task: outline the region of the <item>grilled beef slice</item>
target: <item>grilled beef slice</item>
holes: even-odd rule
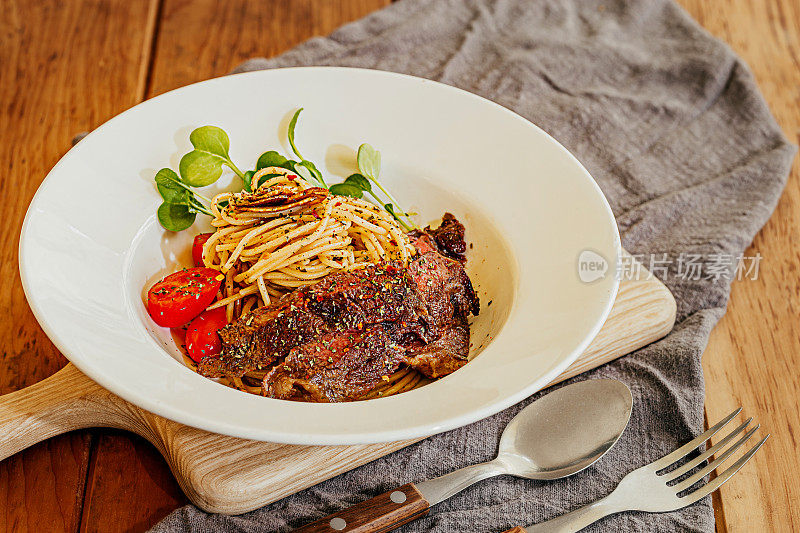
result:
[[[306,306],[307,300],[306,295],[296,290],[280,299],[276,304],[259,308],[242,317],[238,321],[219,330],[223,348],[220,356],[208,356],[203,358],[198,366],[200,373],[209,377],[228,375],[239,377],[250,371],[265,370],[277,360],[287,355],[292,348],[309,341],[326,331],[326,323],[323,318],[309,311]]]
[[[437,252],[432,251],[423,254],[409,264],[408,273],[415,283],[417,291],[428,310],[428,320],[431,328],[443,328],[455,322],[465,324],[469,313],[477,315],[479,311],[479,301],[470,280],[461,264],[457,261],[445,257]]]
[[[286,295],[271,305],[259,308],[219,330],[222,343],[222,354],[204,358],[199,365],[200,373],[210,377],[225,375],[240,376],[252,370],[265,370],[274,362],[286,357],[291,349],[309,342],[330,331],[363,327],[380,322],[391,322],[405,323],[408,331],[421,330],[420,313],[427,314],[427,310],[414,289],[414,283],[404,268],[391,262],[355,271],[332,274],[316,284],[298,289]]]
[[[432,342],[419,346],[409,347],[406,351],[406,363],[428,377],[435,379],[450,374],[468,362],[469,342],[469,325],[465,324],[455,324],[443,330],[441,336]]]
[[[429,251],[410,263],[408,268],[410,276],[415,280],[418,292],[428,308],[427,324],[429,337],[435,339],[428,343],[408,346],[407,354],[407,363],[428,377],[435,379],[453,372],[468,362],[469,342],[469,327],[467,318],[469,314],[477,315],[479,311],[479,300],[467,275],[460,262],[447,258],[435,251]]]
[[[336,402],[354,400],[371,390],[398,369],[405,360],[405,349],[392,341],[385,327],[381,323],[362,329],[347,329],[326,334],[314,341],[297,347],[290,351],[283,364],[275,366],[265,378],[263,383],[264,395],[269,397],[320,402]]]
[[[432,236],[437,245],[440,252],[446,256],[463,262],[465,261],[466,243],[464,238],[465,234],[465,227],[449,212],[444,214],[442,222],[438,228],[433,229],[429,226],[425,229],[425,233]]]
[[[407,365],[434,379],[455,371],[466,363],[469,350],[468,313],[478,314],[479,301],[460,261],[443,256],[443,252],[459,257],[458,251],[463,252],[463,226],[447,213],[441,227],[410,235],[419,255],[405,268],[391,262],[355,271],[330,275],[317,284],[296,290],[269,306],[255,310],[219,331],[223,347],[221,355],[204,358],[200,365],[201,372],[211,377],[226,375],[240,376],[251,370],[271,368],[263,380],[263,394],[275,398],[330,402],[355,400],[379,384],[384,377]]]

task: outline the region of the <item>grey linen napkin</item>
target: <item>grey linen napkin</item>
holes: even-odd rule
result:
[[[630,425],[616,447],[596,465],[566,480],[542,482],[503,477],[481,482],[435,507],[429,516],[404,527],[402,531],[498,531],[551,518],[608,494],[626,473],[669,452],[703,429],[704,380],[700,360],[711,329],[725,311],[734,264],[772,212],[785,182],[794,152],[771,116],[746,66],[722,43],[710,36],[671,0],[530,1],[520,0],[405,0],[341,28],[327,38],[315,38],[276,58],[249,60],[236,72],[300,65],[340,65],[388,70],[429,78],[471,91],[509,108],[543,128],[575,154],[597,180],[612,205],[627,251],[659,262],[653,269],[666,282],[678,301],[677,327],[666,338],[576,379],[615,377],[630,386],[636,403]],[[431,438],[253,512],[236,517],[208,515],[191,506],[176,510],[152,531],[285,531],[407,482],[420,481],[493,457],[502,428],[530,399],[488,419]],[[586,531],[714,531],[714,520],[710,497],[681,511],[663,514],[625,513],[604,519]]]

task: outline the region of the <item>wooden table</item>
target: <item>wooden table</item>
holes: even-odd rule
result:
[[[27,306],[17,272],[17,247],[22,218],[33,194],[44,175],[68,149],[74,132],[89,130],[144,99],[187,84],[223,74],[248,57],[276,55],[310,37],[327,34],[340,25],[386,5],[390,0],[273,0],[269,1],[157,0],[28,1],[2,0],[0,6],[0,158],[3,168],[0,190],[6,218],[0,229],[0,274],[2,278],[0,336],[4,342],[0,358],[0,393],[10,392],[45,378],[67,363],[40,329]],[[759,280],[735,283],[728,313],[714,332],[704,360],[707,390],[707,419],[714,420],[741,404],[774,435],[764,450],[714,497],[718,531],[800,531],[800,406],[800,337],[796,331],[800,312],[800,168],[796,163],[775,214],[757,237],[749,252],[763,255]],[[54,438],[0,463],[0,531],[141,531],[186,501],[157,452],[145,440],[120,432],[92,429]],[[713,34],[727,41],[750,65],[772,109],[788,137],[797,143],[800,130],[800,4],[795,0],[733,0],[726,2],[679,0]]]

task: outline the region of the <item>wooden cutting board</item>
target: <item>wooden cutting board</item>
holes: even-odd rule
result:
[[[219,435],[173,422],[141,409],[97,385],[69,363],[54,375],[35,385],[0,397],[0,460],[43,440],[72,430],[91,427],[111,427],[129,430],[142,436],[155,445],[165,458],[183,490],[193,503],[210,512],[238,514],[255,509],[416,442],[420,439],[380,444],[345,446],[303,446],[254,441]],[[582,373],[637,349],[666,335],[675,323],[676,302],[665,286],[636,263],[629,280],[623,280],[612,311],[603,328],[587,349],[554,383]]]

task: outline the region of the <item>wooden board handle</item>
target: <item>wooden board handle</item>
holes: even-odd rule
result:
[[[42,381],[19,391],[0,396],[0,460],[50,437],[77,429],[102,426],[109,427],[126,427],[120,412],[109,408],[113,395],[92,381],[70,363],[57,373]]]
[[[404,524],[426,515],[430,506],[413,484],[409,483],[398,488],[387,492],[307,525],[295,531],[299,533],[381,533],[391,531]]]

